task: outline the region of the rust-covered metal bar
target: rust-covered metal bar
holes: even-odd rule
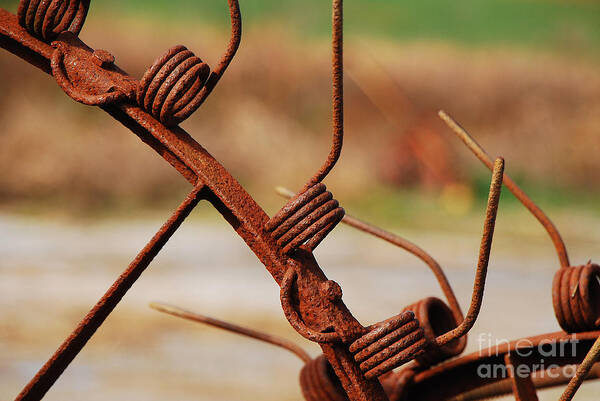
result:
[[[365,333],[365,328],[355,319],[341,300],[331,301],[321,294],[321,284],[328,281],[309,249],[301,246],[291,254],[284,253],[265,227],[269,219],[266,214],[225,168],[185,131],[177,125],[165,124],[174,122],[167,119],[163,123],[155,112],[173,106],[173,110],[201,93],[197,86],[204,84],[199,76],[171,89],[183,98],[177,99],[161,93],[157,101],[160,106],[149,110],[137,104],[135,93],[131,89],[136,81],[113,63],[98,65],[95,61],[95,51],[83,43],[74,32],[64,31],[58,34],[52,45],[33,35],[20,25],[17,16],[0,9],[0,46],[50,74],[62,70],[59,84],[78,100],[91,100],[138,136],[172,165],[192,184],[204,186],[207,199],[214,205],[253,251],[278,283],[282,282],[284,275],[292,269],[296,275],[294,287],[294,308],[305,325],[316,332],[336,332],[340,342],[320,345],[351,400],[387,400],[386,396],[377,379],[366,379],[348,350],[349,342]],[[234,36],[241,34],[241,20],[232,14]],[[341,0],[334,3],[334,20],[341,21]],[[111,95],[113,91],[123,92],[125,95]],[[227,54],[233,55],[235,46],[231,47]],[[237,5],[237,1],[230,1],[230,5]],[[185,53],[186,60],[191,57]],[[182,66],[184,74],[188,71]]]
[[[83,319],[77,327],[15,399],[20,401],[37,400],[41,399],[82,349],[136,281],[202,198],[204,186],[200,185],[191,192],[173,214],[137,256],[129,266],[118,278],[97,303]]]
[[[599,326],[600,267],[590,262],[582,266],[570,266],[565,245],[552,222],[504,172],[504,159],[494,161],[461,126],[441,111],[440,116],[492,172],[492,177],[470,307],[465,318],[441,266],[429,255],[411,242],[346,215],[344,210],[322,182],[339,160],[343,143],[343,0],[332,0],[332,146],[324,163],[297,194],[288,194],[291,199],[271,219],[230,173],[179,125],[205,102],[231,63],[241,42],[242,24],[238,0],[228,0],[231,24],[230,41],[215,70],[183,45],[172,46],[154,62],[139,81],[117,66],[115,59],[107,50],[89,48],[78,36],[83,27],[91,0],[20,0],[17,16],[0,8],[0,46],[52,76],[63,91],[76,102],[99,107],[130,130],[170,164],[194,187],[188,196],[18,396],[17,400],[40,400],[79,353],[177,229],[201,200],[210,201],[259,259],[280,287],[280,301],[286,318],[299,335],[320,345],[324,353],[313,360],[304,350],[287,340],[173,307],[153,304],[157,310],[271,343],[296,354],[305,364],[299,378],[306,401],[379,401],[459,399],[464,395],[499,394],[509,384],[518,400],[537,401],[536,388],[564,384],[566,377],[544,382],[533,375],[522,377],[511,374],[507,380],[477,376],[478,365],[497,362],[506,367],[533,366],[543,358],[560,365],[581,363],[574,378],[569,383],[560,401],[570,401],[584,379],[599,376],[590,372],[600,353]],[[576,334],[557,333],[530,338],[532,352],[525,358],[519,354],[521,340],[494,349],[442,362],[463,352],[467,333],[473,326],[481,308],[502,181],[548,230],[562,263],[553,283],[554,308],[561,327]],[[341,221],[399,246],[421,258],[432,269],[451,307],[433,296],[411,304],[396,316],[366,327],[356,320],[343,302],[341,286],[326,277],[312,252]],[[566,341],[574,346],[575,353],[568,358],[547,357],[533,347],[546,342]],[[391,370],[407,364],[400,372]]]

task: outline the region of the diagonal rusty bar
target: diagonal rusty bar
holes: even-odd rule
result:
[[[350,342],[364,333],[365,329],[353,316],[341,300],[330,301],[320,290],[320,284],[327,282],[327,278],[309,250],[300,249],[291,256],[285,255],[264,228],[269,218],[254,200],[217,160],[213,157],[183,129],[177,126],[168,128],[136,104],[128,102],[119,102],[100,106],[109,114],[128,128],[172,165],[190,182],[197,185],[205,185],[206,198],[214,205],[257,256],[278,284],[290,267],[298,272],[296,288],[300,316],[308,326],[317,331],[334,330],[344,342],[333,344],[320,344],[334,370],[352,401],[383,401],[387,398],[379,382],[375,379],[366,379],[348,349]],[[15,16],[0,8],[0,46],[48,73],[52,70],[49,66],[53,53],[52,47],[28,34],[18,23]],[[79,41],[78,47],[88,47]]]
[[[150,263],[202,198],[204,186],[202,185],[197,187],[190,193],[167,221],[141,251],[130,265],[117,279],[104,295],[83,319],[76,328],[16,398],[19,401],[27,401],[40,400],[56,381],[114,309],[123,297],[141,275]]]

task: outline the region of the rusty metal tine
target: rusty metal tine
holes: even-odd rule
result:
[[[204,185],[199,185],[193,189],[173,214],[141,251],[130,265],[119,277],[84,318],[77,327],[20,393],[15,401],[35,401],[40,400],[66,369],[113,310],[158,253],[202,198]]]
[[[567,249],[561,236],[558,230],[551,220],[521,188],[506,174],[504,176],[504,184],[513,194],[534,216],[542,225],[548,233],[555,247],[561,266],[566,267],[570,266]],[[463,142],[475,155],[481,161],[491,170],[494,166],[491,158],[486,152],[468,132],[450,116],[443,111],[439,111],[439,116],[446,124]]]
[[[153,309],[170,315],[188,320],[205,324],[244,336],[248,337],[271,344],[291,352],[300,358],[303,362],[307,363],[313,360],[306,351],[294,343],[281,337],[248,328],[243,327],[217,319],[213,318],[189,311],[183,309],[175,306],[159,303],[150,303],[149,306]]]
[[[343,75],[344,68],[343,55],[343,0],[333,0],[332,9],[332,96],[332,118],[333,140],[330,152],[325,162],[319,170],[305,186],[305,190],[311,186],[323,180],[333,168],[337,162],[340,156],[343,143],[344,128]]]
[[[211,73],[204,88],[203,88],[198,101],[201,105],[214,88],[235,56],[241,42],[242,32],[242,22],[241,13],[238,0],[228,0],[231,22],[231,34],[229,43],[226,51],[223,55],[218,65]]]
[[[417,245],[406,239],[350,215],[346,214],[342,220],[343,223],[361,231],[374,236],[403,249],[422,260],[430,268],[439,284],[452,310],[457,322],[462,322],[464,317],[455,294],[443,270],[437,261],[429,254]],[[275,190],[280,196],[287,198],[292,198],[296,194],[292,191],[283,187],[276,187]]]
[[[465,318],[459,326],[436,339],[436,345],[441,346],[446,344],[455,339],[463,336],[472,328],[478,316],[482,304],[488,265],[500,196],[502,187],[504,167],[504,158],[498,158],[494,163],[485,219],[474,285],[471,302],[468,312]]]
[[[600,359],[600,336],[594,343],[583,361],[578,367],[574,377],[569,382],[566,388],[558,401],[570,401],[573,397],[583,382],[594,365]]]

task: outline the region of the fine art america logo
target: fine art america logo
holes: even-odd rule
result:
[[[526,378],[534,375],[538,378],[556,378],[560,377],[571,378],[576,374],[576,366],[571,363],[577,355],[577,345],[579,341],[573,334],[570,339],[553,340],[545,339],[535,343],[528,339],[517,340],[511,348],[511,354],[517,361],[534,357],[536,363],[517,363],[513,364],[497,363],[483,363],[478,366],[477,371],[478,376],[482,378],[501,379],[512,377]],[[478,338],[480,356],[501,356],[506,354],[510,341],[497,339],[494,341],[491,334],[481,333]]]

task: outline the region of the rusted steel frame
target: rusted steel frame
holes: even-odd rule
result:
[[[504,184],[513,194],[535,217],[542,225],[548,233],[555,247],[560,263],[561,267],[566,267],[570,266],[568,254],[566,247],[562,238],[556,227],[550,219],[520,187],[506,174],[504,176]],[[479,160],[491,170],[493,167],[493,161],[489,155],[465,129],[447,114],[443,111],[439,111],[439,116],[448,126],[475,155]]]
[[[387,399],[378,380],[366,380],[348,349],[348,343],[365,332],[365,328],[354,318],[342,301],[334,303],[322,299],[319,284],[328,281],[310,251],[299,249],[291,258],[283,254],[264,229],[268,216],[232,176],[199,144],[185,131],[179,127],[167,128],[139,107],[128,103],[118,103],[102,106],[108,113],[133,131],[152,147],[190,181],[195,181],[194,174],[210,191],[206,196],[250,247],[279,284],[288,268],[297,270],[298,312],[306,324],[317,331],[332,330],[339,334],[344,343],[320,345],[352,401],[364,400],[377,401]],[[14,15],[0,8],[0,46],[49,73],[49,64],[53,51],[50,46],[34,38],[19,26]]]
[[[512,384],[509,378],[487,385],[478,388],[467,392],[452,398],[448,401],[472,401],[483,400],[503,396],[512,393]],[[572,378],[572,375],[567,375],[559,368],[542,372],[544,375],[534,374],[532,378],[535,388],[539,390],[542,389],[551,388],[568,384]],[[585,378],[587,381],[600,379],[600,364],[596,363]]]
[[[41,399],[82,349],[136,281],[202,198],[204,186],[200,185],[192,191],[174,213],[140,252],[131,264],[118,278],[53,355],[15,399],[21,401],[29,401]]]
[[[158,311],[177,317],[196,322],[201,323],[227,331],[268,343],[289,351],[299,357],[305,363],[309,363],[312,359],[306,351],[294,343],[281,337],[244,327],[186,310],[170,305],[155,303],[151,303],[150,307]]]
[[[524,356],[523,363],[532,368],[534,364],[539,366],[543,358],[545,366],[555,365],[562,366],[580,363],[591,348],[593,344],[600,335],[600,331],[572,334],[560,332],[519,339],[509,343],[503,342],[497,345],[441,364],[416,374],[407,393],[409,399],[417,401],[436,401],[455,398],[463,394],[468,394],[479,388],[498,383],[506,378],[500,377],[482,377],[478,372],[478,367],[482,365],[494,366],[499,365],[504,365],[505,354],[519,350]],[[576,350],[571,354],[564,356],[547,356],[540,353],[540,344],[565,343],[565,349]]]
[[[366,222],[349,214],[345,214],[342,220],[342,223],[374,236],[405,250],[414,255],[425,263],[430,268],[447,300],[450,307],[457,322],[463,321],[464,317],[455,294],[443,270],[437,261],[428,253],[420,247],[412,242],[402,237]],[[277,187],[276,192],[281,196],[289,199],[296,195],[293,191],[283,187]]]
[[[524,374],[518,371],[523,361],[521,357],[516,354],[510,352],[505,355],[504,361],[507,368],[509,378],[511,382],[512,390],[516,401],[538,401],[537,392],[530,373],[528,372]]]
[[[575,375],[569,382],[566,388],[558,401],[570,401],[572,399],[579,388],[588,375],[594,365],[600,357],[600,337],[598,337],[583,361],[578,367]]]

